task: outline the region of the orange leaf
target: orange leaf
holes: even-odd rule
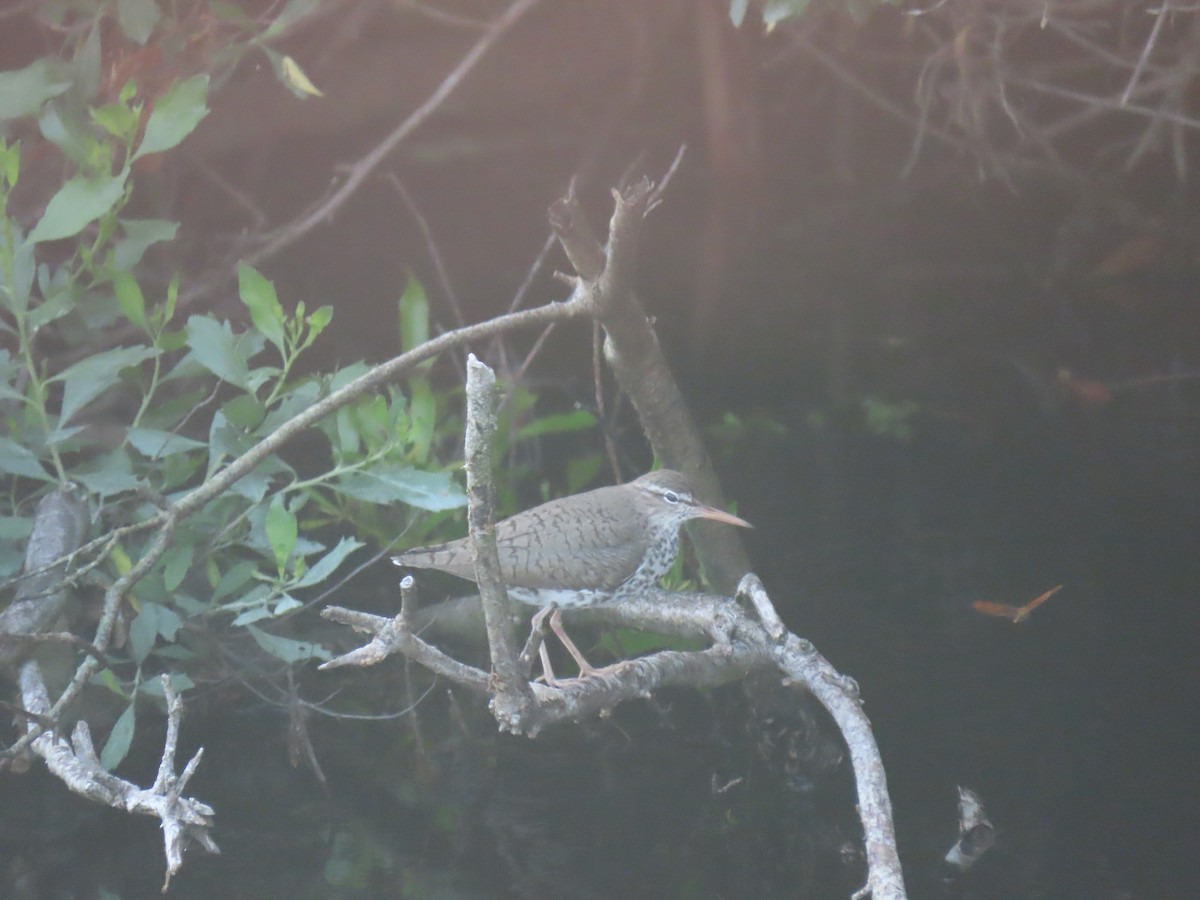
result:
[[[1019,607],[982,600],[973,601],[972,608],[984,614],[1008,619],[1015,624],[1025,621],[1036,608],[1062,589],[1063,585],[1057,585],[1023,606]]]
[[[1008,619],[1014,622],[1018,621],[1018,616],[1022,608],[1009,605],[982,600],[977,600],[972,603],[972,607],[976,610],[984,614]]]

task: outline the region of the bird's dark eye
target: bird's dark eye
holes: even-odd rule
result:
[[[666,502],[672,504],[678,503],[680,498],[675,492],[670,491],[666,491],[663,496]]]

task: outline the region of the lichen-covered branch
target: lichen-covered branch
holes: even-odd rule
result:
[[[177,776],[175,767],[182,703],[166,675],[162,677],[169,721],[158,772],[154,784],[145,789],[105,771],[95,751],[89,727],[82,719],[76,723],[69,741],[59,735],[52,724],[58,721],[35,655],[20,662],[17,682],[26,719],[26,744],[46,763],[48,770],[74,792],[102,804],[129,812],[156,816],[162,823],[167,871],[163,890],[182,865],[186,847],[194,841],[212,853],[220,852],[210,834],[214,813],[210,806],[183,794],[204,753],[200,749]],[[36,636],[54,623],[68,600],[65,559],[77,550],[87,536],[89,518],[86,499],[75,485],[65,485],[42,499],[37,508],[33,532],[26,548],[24,571],[32,575],[21,583],[17,600],[0,618],[0,626],[23,640],[8,638],[0,645],[13,652],[13,656],[36,644]]]
[[[497,681],[493,704],[499,722],[520,721],[533,700],[527,681],[521,674],[511,627],[510,602],[502,579],[494,528],[491,443],[495,431],[498,399],[494,372],[472,354],[467,361],[465,460],[467,481],[469,535],[475,562],[475,575],[483,606],[494,675]]]
[[[63,583],[67,568],[66,557],[80,547],[86,539],[90,520],[87,499],[77,485],[67,484],[42,498],[35,512],[34,527],[26,547],[24,569],[25,577],[19,583],[14,600],[0,614],[0,667],[10,666],[36,643],[36,636],[51,629],[68,601],[69,592]]]
[[[210,833],[215,813],[210,806],[194,798],[183,795],[202,758],[203,750],[198,750],[178,775],[175,771],[179,725],[182,715],[182,702],[171,686],[169,676],[163,676],[163,689],[167,704],[168,726],[157,777],[151,787],[141,788],[104,770],[96,753],[88,726],[82,719],[76,723],[69,741],[51,730],[37,730],[30,749],[46,762],[48,770],[74,792],[103,805],[133,813],[158,817],[162,826],[166,863],[165,890],[182,865],[187,847],[194,843],[215,854],[220,851]],[[37,662],[29,660],[21,665],[19,682],[24,708],[34,716],[43,718],[51,713],[49,698]]]

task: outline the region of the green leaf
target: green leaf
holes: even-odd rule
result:
[[[112,251],[110,263],[111,268],[116,271],[131,270],[140,262],[147,248],[156,242],[173,240],[179,227],[177,222],[154,219],[120,219],[120,225],[125,237],[115,242]]]
[[[159,606],[157,621],[159,634],[167,641],[175,641],[178,630],[184,624],[177,611],[165,606]]]
[[[129,633],[131,654],[139,667],[150,653],[160,635],[167,641],[174,641],[178,630],[182,624],[180,617],[174,610],[160,604],[151,602],[143,602],[141,610],[130,625]]]
[[[133,156],[134,160],[146,155],[166,151],[176,146],[193,131],[196,126],[208,113],[206,102],[209,79],[207,75],[198,75],[176,84],[157,100],[148,120],[142,142]]]
[[[9,361],[7,350],[0,349],[0,401],[10,402],[15,400],[19,405],[26,402],[26,395],[15,388],[14,384],[21,379],[21,374],[23,370]]]
[[[287,509],[282,494],[276,494],[267,510],[265,525],[266,534],[274,555],[278,572],[282,576],[286,569],[286,563],[295,549],[298,537],[298,522],[294,513]]]
[[[571,412],[545,416],[535,420],[517,431],[517,439],[522,440],[554,434],[568,433],[586,430],[594,427],[597,423],[596,415],[585,409],[580,409]]]
[[[249,582],[257,570],[257,564],[249,560],[242,560],[234,565],[220,577],[219,581],[215,587],[212,599],[217,602],[233,594],[242,588],[245,584]]]
[[[61,290],[54,293],[44,302],[31,311],[28,318],[28,324],[31,330],[36,330],[66,315],[74,310],[76,306],[76,298],[72,292]]]
[[[28,240],[33,243],[60,239],[76,235],[92,222],[109,212],[122,197],[128,173],[127,169],[115,176],[106,174],[89,177],[77,175],[65,183],[50,200],[44,214],[30,234]]]
[[[315,658],[326,661],[332,658],[332,654],[325,648],[318,644],[310,642],[292,640],[267,633],[251,625],[247,625],[246,629],[264,651],[286,662],[296,662]]]
[[[159,20],[160,12],[154,0],[117,0],[117,20],[121,29],[128,38],[140,45],[144,45],[152,34]]]
[[[60,445],[70,440],[83,431],[86,426],[78,425],[54,429],[45,436],[45,443],[47,446],[54,445]]]
[[[290,595],[285,593],[281,597],[276,603],[272,611],[274,616],[278,617],[294,610],[302,608],[304,604]]]
[[[378,467],[369,471],[347,473],[338,482],[338,489],[349,496],[369,502],[384,505],[399,502],[430,511],[438,511],[460,508],[466,505],[466,494],[451,478],[449,473],[396,467]]]
[[[125,438],[140,454],[148,459],[160,459],[164,457],[196,450],[207,450],[207,445],[203,442],[174,433],[157,429],[139,427],[130,429]]]
[[[301,381],[292,383],[290,393],[285,394],[270,410],[264,419],[260,420],[259,433],[266,435],[275,430],[322,398],[321,383],[312,379],[305,379]]]
[[[0,72],[0,122],[35,114],[46,101],[67,91],[71,84],[67,71],[60,62],[43,57],[21,70]]]
[[[192,564],[195,547],[191,544],[184,543],[173,546],[163,556],[163,579],[165,589],[173,594],[182,583]]]
[[[115,723],[100,755],[101,766],[108,771],[112,771],[124,760],[131,746],[136,727],[135,704],[131,702]]]
[[[244,395],[233,398],[222,406],[221,410],[233,425],[247,432],[253,432],[263,424],[267,411],[261,402],[251,395]]]
[[[176,385],[177,390],[172,391],[169,398],[164,396],[147,409],[142,420],[146,427],[158,430],[173,431],[184,422],[196,415],[199,409],[206,401],[211,390],[211,385],[207,388],[199,385],[196,389],[188,390],[182,385]],[[203,371],[198,364],[195,369]]]
[[[768,31],[772,30],[779,22],[792,18],[798,17],[804,14],[810,4],[811,0],[766,0],[762,9],[762,20]]]
[[[248,354],[239,349],[239,344],[245,340],[245,335],[240,339],[235,337],[229,324],[201,316],[191,316],[187,323],[188,344],[194,356],[203,366],[223,380],[248,391],[249,383]]]
[[[274,595],[274,590],[267,584],[257,584],[238,599],[221,604],[221,612],[236,612],[244,610],[252,611],[266,608],[267,601]]]
[[[189,482],[199,471],[204,462],[204,458],[195,456],[176,455],[165,457],[159,470],[161,477],[160,491],[169,492]]]
[[[273,614],[263,598],[261,603],[246,610],[235,617],[231,622],[231,626],[238,627],[249,625],[251,623],[265,619],[272,618]]]
[[[47,103],[42,110],[38,120],[39,128],[43,136],[57,147],[78,166],[85,166],[93,149],[97,143],[97,139],[79,111],[61,102]]]
[[[93,20],[87,36],[82,43],[78,45],[70,64],[76,95],[83,97],[92,97],[98,92],[102,76],[102,59],[99,18]]]
[[[304,100],[310,97],[324,97],[324,93],[318,88],[292,56],[279,53],[269,48],[264,47],[271,62],[277,77],[298,99]]]
[[[105,688],[115,695],[125,700],[129,695],[124,689],[119,678],[108,668],[106,668],[92,676],[90,680],[92,684]]]
[[[113,278],[114,291],[123,314],[133,324],[144,330],[148,329],[145,311],[145,302],[143,293],[135,277],[128,271],[119,270],[114,273]]]
[[[142,694],[153,697],[160,697],[164,696],[161,678],[155,677],[142,682],[138,687],[138,691]],[[173,672],[169,675],[171,686],[178,694],[193,688],[195,684],[185,673]],[[163,656],[178,654],[167,654],[169,650],[179,650],[183,648],[161,648],[158,655]],[[185,657],[190,657],[190,654],[179,654]]]
[[[416,278],[410,277],[399,303],[401,349],[406,352],[427,342],[430,334],[429,315],[429,305],[424,287]],[[432,365],[433,360],[427,362]]]
[[[32,519],[23,517],[0,516],[0,540],[7,541],[25,541],[32,532],[33,524]]]
[[[139,613],[130,624],[129,631],[129,644],[132,657],[135,663],[140,667],[153,648],[158,636],[157,616],[158,610],[163,608],[158,604],[149,602],[144,602]]]
[[[307,319],[308,332],[303,344],[305,348],[311,345],[333,320],[333,307],[327,305],[314,310]]]
[[[214,415],[210,427],[208,438],[209,458],[206,478],[215,473],[226,458],[236,457],[249,448],[253,442],[246,434],[231,423],[222,411],[218,410]]]
[[[3,180],[3,184],[10,188],[16,185],[19,176],[20,164],[20,141],[14,141],[11,145],[7,145],[4,141],[0,140],[0,176]]]
[[[159,338],[159,345],[165,351],[171,351],[180,349],[186,346],[187,335],[185,329],[174,331],[164,331]],[[162,308],[162,315],[158,317],[160,322],[170,322],[170,312],[174,305],[169,302]]]
[[[371,368],[364,363],[359,362],[348,365],[334,372],[331,376],[327,376],[329,392],[337,390],[367,373]]]
[[[10,301],[14,312],[23,313],[27,310],[31,294],[31,290],[37,269],[34,244],[26,241],[19,245],[13,253],[12,260],[12,280],[10,286]]]
[[[331,575],[348,555],[361,547],[366,546],[363,542],[351,537],[343,537],[333,549],[312,566],[294,586],[298,589],[312,586],[323,581]]]
[[[284,325],[286,317],[273,284],[252,267],[244,263],[238,265],[239,295],[249,311],[255,327],[274,345],[283,353],[285,349]]]
[[[162,314],[161,322],[164,327],[173,319],[178,297],[180,282],[179,272],[175,272],[171,280],[168,284],[167,293],[162,310]],[[173,239],[174,233],[174,228],[178,228],[176,223],[168,223],[173,226],[171,236]],[[184,344],[182,342],[179,345],[181,348]]]
[[[16,475],[49,482],[55,480],[45,470],[35,454],[31,451],[7,438],[0,437],[0,471],[7,475]]]
[[[409,418],[409,432],[406,436],[412,446],[413,459],[424,464],[429,459],[437,421],[436,398],[427,380],[421,376],[413,379],[410,385]]]
[[[49,380],[63,382],[64,390],[59,425],[64,425],[87,404],[102,392],[118,383],[118,374],[121,369],[138,364],[159,352],[153,347],[138,346],[125,348],[116,348],[92,355],[69,367]]]
[[[133,472],[129,454],[122,449],[116,449],[110,453],[91,459],[72,471],[72,478],[83,484],[90,494],[102,499],[145,486],[139,477]]]
[[[333,421],[333,430],[330,435],[336,434],[336,440],[332,442],[335,455],[339,460],[347,459],[352,456],[357,456],[362,448],[362,440],[359,430],[356,426],[357,417],[355,408],[343,407],[336,412]],[[15,392],[10,392],[15,396]]]
[[[140,119],[140,111],[130,106],[122,104],[108,104],[103,106],[92,109],[90,113],[92,120],[103,128],[106,132],[124,142],[130,139],[136,132]]]

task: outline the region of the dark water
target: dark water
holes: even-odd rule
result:
[[[835,468],[822,472],[808,441],[791,441],[805,476],[765,482],[743,472],[741,512],[760,523],[751,547],[787,621],[859,681],[887,766],[906,874],[912,897],[1013,898],[1184,898],[1198,895],[1195,728],[1197,719],[1195,495],[1168,470],[1136,481],[1102,442],[1093,448],[1031,432],[998,455],[991,443],[970,446],[946,440],[934,423],[908,442],[846,437]],[[477,698],[435,690],[419,708],[420,748],[410,719],[373,723],[311,719],[312,742],[330,783],[326,797],[307,770],[288,766],[283,710],[244,699],[232,714],[197,697],[187,733],[208,749],[194,792],[217,806],[221,857],[190,856],[172,897],[847,897],[863,877],[852,789],[837,737],[820,709],[768,683],[755,683],[711,692],[673,691],[619,708],[610,718],[554,729],[534,740],[498,736]],[[3,851],[10,885],[22,865],[39,875],[37,889],[14,897],[96,897],[98,884],[124,898],[155,896],[160,880],[157,828],[64,799],[47,779],[5,780]],[[998,832],[997,844],[969,874],[948,884],[939,860],[955,838],[957,785],[976,790]],[[1019,626],[970,609],[974,598],[1020,605],[1058,582],[1065,588]],[[363,705],[397,707],[399,665],[355,678]],[[837,477],[842,503],[836,510],[809,503],[788,523],[758,514],[818,492],[815,482]],[[312,697],[329,689],[311,672],[302,685]]]

